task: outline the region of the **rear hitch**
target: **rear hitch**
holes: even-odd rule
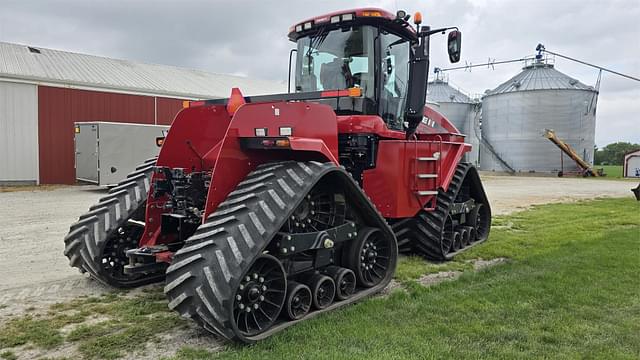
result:
[[[169,265],[169,263],[165,261],[157,261],[165,258],[168,260],[172,254],[168,249],[168,247],[163,245],[156,246],[139,248],[129,250],[125,253],[129,260],[129,264],[124,266],[124,274],[147,274],[164,272]]]

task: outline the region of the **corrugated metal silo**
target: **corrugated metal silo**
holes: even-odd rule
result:
[[[479,146],[480,130],[478,125],[479,117],[479,104],[464,93],[453,87],[445,80],[439,78],[428,83],[427,92],[427,100],[438,104],[437,110],[451,121],[461,133],[467,135],[466,142],[473,146],[472,151],[466,154],[466,160],[477,166],[479,161]]]
[[[556,172],[561,170],[561,151],[542,135],[545,129],[553,129],[557,136],[569,144],[583,159],[592,164],[595,141],[595,117],[598,92],[592,87],[584,84],[556,70],[553,65],[538,60],[525,66],[521,72],[496,88],[485,93],[482,100],[482,139],[487,142],[481,152],[481,166],[482,170],[507,171],[504,161],[517,172]],[[567,156],[563,155],[563,171],[579,170],[577,165]]]

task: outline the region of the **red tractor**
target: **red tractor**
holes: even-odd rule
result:
[[[176,116],[157,158],[146,161],[72,225],[65,241],[65,253],[71,264],[107,285],[127,288],[164,280],[169,307],[224,338],[245,342],[260,340],[299,321],[359,300],[384,288],[394,275],[399,249],[443,261],[487,239],[490,227],[490,206],[475,168],[461,159],[472,148],[445,117],[425,105],[430,35],[448,32],[448,51],[451,62],[459,61],[461,33],[455,28],[420,27],[421,17],[417,13],[412,27],[404,10],[393,14],[380,9],[367,8],[332,13],[298,23],[290,29],[289,39],[297,44],[295,63],[295,92],[246,98],[235,88],[228,99],[192,102]]]

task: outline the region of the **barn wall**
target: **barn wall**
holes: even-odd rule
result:
[[[157,106],[157,125],[170,125],[174,119],[175,115],[182,109],[182,100],[166,98],[162,98],[158,97],[156,102]]]
[[[0,82],[0,183],[7,182],[36,182],[38,178],[38,158],[37,145],[38,141],[37,122],[37,89],[35,85],[4,82]]]
[[[75,182],[74,156],[74,138],[73,123],[77,121],[104,121],[155,124],[155,101],[154,97],[121,94],[43,86],[38,86],[38,121],[40,182],[44,184],[71,184]]]

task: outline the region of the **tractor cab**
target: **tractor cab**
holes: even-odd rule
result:
[[[320,92],[330,93],[337,90],[348,90],[349,96],[324,97],[319,101],[332,106],[338,115],[379,115],[390,130],[412,131],[422,119],[422,112],[425,100],[428,69],[428,38],[432,33],[450,30],[446,28],[433,31],[428,27],[420,28],[421,16],[418,12],[414,18],[415,28],[408,22],[410,16],[399,10],[395,15],[380,9],[360,9],[330,14],[306,20],[291,27],[288,39],[297,43],[296,51],[294,90],[299,93]],[[454,31],[450,37],[450,56],[459,59],[460,32]]]

